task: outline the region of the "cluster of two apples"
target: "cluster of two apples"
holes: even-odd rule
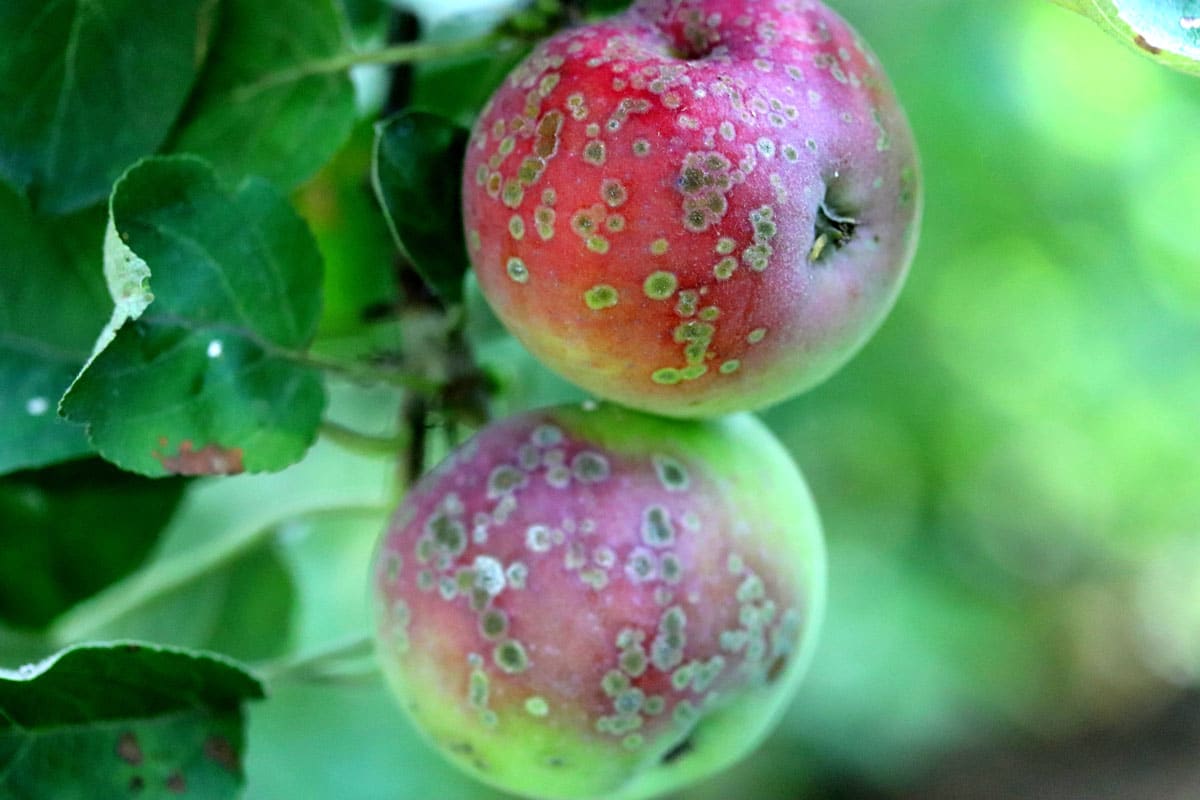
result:
[[[376,553],[374,577],[380,655],[393,690],[422,730],[456,762],[497,787],[541,798],[642,798],[675,788],[730,764],[756,744],[782,713],[810,654],[823,596],[823,550],[816,512],[800,474],[779,442],[748,412],[817,384],[847,360],[879,324],[899,290],[915,243],[920,191],[911,131],[873,54],[844,20],[814,0],[641,0],[618,17],[563,32],[541,44],[500,86],[475,125],[464,169],[464,216],[468,245],[481,288],[503,322],[541,361],[609,403],[541,410],[490,424],[422,480],[406,497]]]

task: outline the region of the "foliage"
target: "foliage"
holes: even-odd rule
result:
[[[0,776],[0,789],[13,798],[34,796],[114,798],[135,794],[161,798],[190,791],[205,797],[231,796],[241,778],[241,700],[262,698],[262,685],[242,669],[217,657],[132,643],[116,643],[71,647],[39,663],[14,672],[0,672],[0,752],[5,754],[6,769]]]

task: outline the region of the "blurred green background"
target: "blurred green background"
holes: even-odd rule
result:
[[[1200,796],[1200,81],[1157,67],[1047,0],[829,0],[867,39],[882,59],[909,114],[921,151],[927,193],[923,232],[910,279],[892,315],[865,349],[826,385],[762,414],[800,462],[822,511],[829,546],[831,591],[823,637],[805,687],[774,737],[741,765],[676,800],[915,800],[1008,798],[1170,800]],[[203,582],[182,583],[150,607],[99,618],[87,609],[58,622],[58,631],[147,638],[220,650],[257,663],[369,631],[365,569],[393,492],[389,461],[348,454],[323,440],[303,463],[280,474],[191,482],[152,559],[237,542]],[[279,681],[268,700],[249,707],[246,798],[337,798],[341,800],[484,800],[503,797],[457,774],[410,727],[375,676],[323,682]],[[365,121],[343,153],[295,196],[328,262],[321,348],[331,354],[395,345],[394,328],[361,329],[362,307],[386,299],[393,246],[364,183],[373,132]],[[581,397],[538,365],[498,327],[475,292],[470,308],[471,344],[502,381],[501,413]],[[403,80],[413,103],[467,121],[517,55],[422,65]],[[334,385],[331,417],[363,431],[386,434],[396,418],[394,395]],[[486,23],[488,15],[431,0],[414,8],[430,35],[453,38]],[[38,651],[40,644],[0,630],[5,663]],[[370,0],[346,1],[368,32],[381,19]],[[18,486],[0,500],[34,508],[39,495]]]

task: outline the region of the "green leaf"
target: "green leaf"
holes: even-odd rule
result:
[[[44,465],[92,452],[81,427],[65,422],[54,413],[57,402],[83,363],[108,311],[99,268],[103,220],[100,215],[90,213],[50,220],[38,218],[10,188],[0,184],[0,432],[0,473]]]
[[[314,438],[324,403],[322,380],[316,370],[303,364],[303,352],[313,337],[319,314],[320,258],[308,229],[276,189],[261,179],[247,179],[233,192],[223,188],[206,162],[191,156],[149,158],[129,170],[114,187],[105,246],[105,271],[117,309],[97,344],[97,352],[62,399],[61,412],[70,420],[87,423],[89,437],[100,453],[123,468],[149,475],[228,473],[279,469],[300,459]]]
[[[387,30],[392,13],[391,7],[383,0],[335,0],[338,12],[345,21],[351,38],[357,44],[369,45],[381,42],[386,38]]]
[[[331,336],[355,334],[372,322],[369,310],[396,306],[397,291],[394,272],[395,246],[373,196],[364,189],[364,176],[369,173],[374,140],[373,125],[365,119],[356,126],[345,147],[292,196],[297,209],[307,221],[320,249],[324,263],[323,306],[318,340]]]
[[[1092,19],[1110,34],[1141,53],[1165,65],[1184,72],[1200,75],[1200,0],[1055,0],[1053,1]]]
[[[460,303],[463,293],[462,281],[469,265],[461,215],[461,174],[468,134],[466,129],[434,114],[418,111],[404,111],[378,124],[372,176],[374,188],[397,243],[432,290],[447,303]]]
[[[0,622],[0,662],[11,663],[22,663],[39,659],[55,649],[44,635],[30,631],[10,628]]]
[[[16,671],[0,670],[0,796],[30,800],[105,800],[121,798],[170,798],[184,793],[203,798],[234,798],[242,782],[243,725],[241,703],[264,696],[260,682],[235,663],[209,655],[134,643],[79,646],[61,652],[38,664],[27,665]]]
[[[35,206],[57,214],[83,208],[107,196],[110,186],[129,163],[158,149],[184,104],[203,58],[217,0],[179,0],[169,3],[146,3],[139,0],[8,0],[0,6],[0,130],[0,176],[30,196]]]
[[[132,572],[146,557],[180,500],[185,485],[182,480],[153,481],[121,471],[97,459],[18,473],[0,479],[0,621],[27,628],[40,628],[82,599]],[[98,532],[96,520],[113,521]]]
[[[289,188],[308,178],[337,151],[350,133],[355,116],[353,87],[348,75],[348,66],[330,66],[329,61],[348,52],[342,38],[342,23],[330,0],[225,0],[209,65],[172,149],[200,154],[211,160],[225,179],[237,180],[248,174],[261,175]]]

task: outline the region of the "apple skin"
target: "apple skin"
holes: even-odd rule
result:
[[[475,123],[464,165],[464,222],[469,252],[483,292],[503,323],[540,361],[591,393],[635,408],[676,417],[704,417],[767,406],[811,387],[840,367],[873,333],[894,303],[915,249],[921,203],[918,159],[909,125],[877,60],[859,36],[836,14],[815,0],[643,0],[615,18],[560,33],[541,44],[496,91]]]
[[[775,437],[750,414],[710,422],[669,420],[610,405],[589,404],[536,411],[490,424],[418,483],[403,502],[377,548],[372,570],[379,658],[394,693],[420,729],[452,761],[485,782],[527,797],[635,800],[679,788],[728,766],[755,747],[783,713],[810,658],[824,605],[825,554],[817,513],[800,473]]]

